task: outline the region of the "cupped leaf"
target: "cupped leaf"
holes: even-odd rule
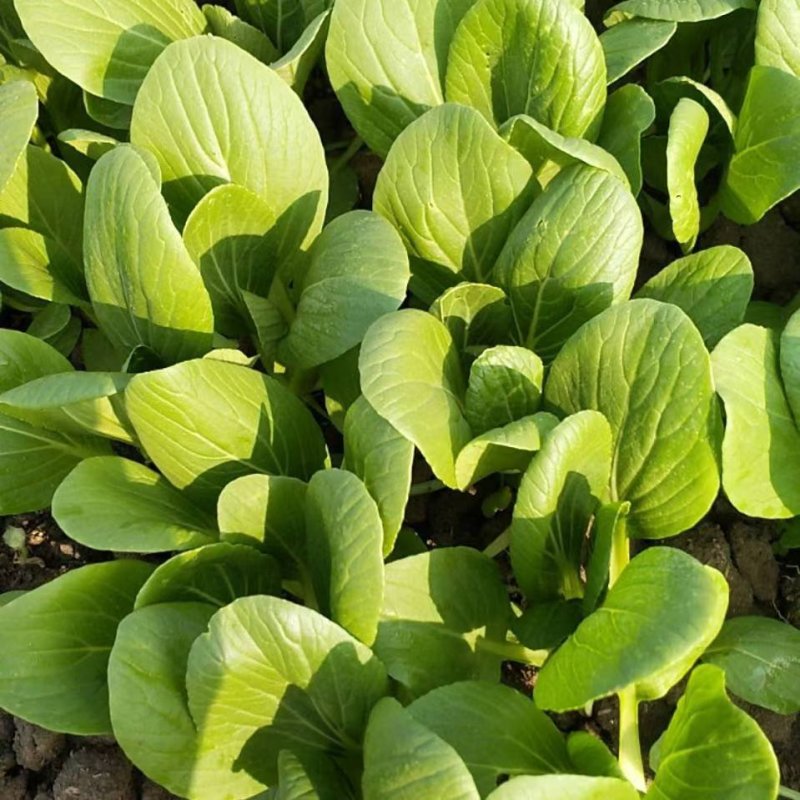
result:
[[[240,476],[258,472],[306,479],[324,465],[325,447],[321,434],[310,413],[301,401],[275,379],[241,366],[215,360],[203,359],[183,363],[170,368],[135,376],[126,390],[126,409],[144,449],[168,480],[179,488],[191,487],[192,492],[212,500],[227,483]]]
[[[565,741],[553,722],[528,698],[506,686],[477,681],[456,683],[436,689],[416,700],[408,708],[408,713],[418,722],[432,731],[453,747],[469,769],[482,796],[496,786],[500,776],[531,775],[567,771],[570,767]]]
[[[384,605],[373,650],[386,666],[387,672],[413,696],[418,697],[435,688],[455,681],[483,677],[498,678],[501,658],[480,648],[480,637],[504,640],[510,609],[507,594],[496,565],[480,552],[469,548],[455,547],[423,553],[388,563],[385,568]]]
[[[627,299],[632,289],[643,239],[643,224],[635,200],[623,183],[609,173],[577,164],[560,172],[535,201],[509,237],[497,262],[494,278],[509,294],[518,340],[549,362],[564,343],[582,324],[614,303]]]
[[[31,136],[38,114],[38,98],[34,85],[21,79],[0,86],[0,116],[3,120],[3,127],[0,136],[0,193],[14,172],[17,164],[25,151]]]
[[[341,470],[333,469],[318,472],[311,478],[306,495],[305,524],[308,547],[307,558],[315,596],[321,612],[367,645],[371,645],[375,638],[383,599],[383,528],[377,506],[363,483],[355,474]]]
[[[219,529],[223,540],[250,545],[273,555],[282,562],[304,563],[306,550],[304,510],[307,486],[303,481],[291,477],[259,474],[240,477],[226,485],[219,496],[217,509]]]
[[[457,488],[464,491],[476,482],[493,473],[512,472],[521,472],[526,469],[534,453],[540,449],[545,439],[558,422],[557,418],[545,411],[529,416],[523,417],[502,427],[492,429],[471,440],[458,454],[455,467],[456,471]]]
[[[323,149],[317,132],[300,100],[275,72],[232,43],[216,37],[200,37],[170,46],[148,74],[134,108],[130,141],[155,153],[164,178],[164,195],[184,219],[205,194],[220,184],[235,183],[260,196],[277,220],[284,247],[293,252],[312,240],[321,228],[327,202],[328,180]]]
[[[387,221],[376,214],[366,211],[354,211],[337,218],[328,225],[312,246],[309,267],[303,278],[297,310],[288,335],[279,352],[282,359],[303,369],[309,369],[338,357],[359,344],[370,325],[383,315],[397,310],[404,299],[410,274],[407,255],[399,235]]]
[[[545,389],[545,402],[565,416],[587,408],[602,412],[611,424],[614,452],[610,499],[631,502],[628,526],[630,537],[661,538],[678,534],[695,524],[708,511],[720,488],[716,454],[718,443],[718,410],[713,388],[710,358],[697,329],[680,308],[644,298],[614,307],[587,323],[562,349],[552,366]]]
[[[464,16],[453,37],[447,64],[446,94],[447,100],[475,107],[489,120],[499,125],[517,114],[527,114],[562,135],[594,139],[599,129],[606,96],[606,69],[601,45],[591,25],[584,15],[567,0],[478,0]]]
[[[477,111],[461,106],[448,104],[431,111],[407,128],[395,143],[378,178],[374,200],[374,209],[391,221],[399,231],[411,256],[454,274],[452,284],[461,276],[467,280],[481,282],[488,276],[505,241],[535,195],[532,169],[525,159],[499,136]]]
[[[288,2],[281,0],[234,0],[235,7],[240,15],[262,30],[276,45],[280,52],[287,52],[301,36],[310,23],[330,6],[330,0],[295,0]]]
[[[330,10],[325,10],[311,21],[291,49],[286,52],[284,56],[269,65],[298,95],[302,96],[306,83],[323,52],[329,28]]]
[[[187,220],[183,233],[184,244],[199,270],[212,303],[216,330],[224,334],[235,336],[246,332],[250,313],[243,295],[247,292],[264,297],[268,295],[274,277],[283,257],[288,257],[291,253],[281,253],[281,243],[277,240],[276,217],[265,201],[244,187],[234,184],[225,184],[210,191],[198,204]]]
[[[681,98],[670,118],[666,155],[667,179],[670,201],[669,206],[673,233],[685,254],[694,248],[700,228],[700,209],[695,180],[695,170],[699,154],[709,128],[709,116],[700,104],[689,98]]]
[[[279,58],[279,51],[267,35],[261,30],[236,16],[222,6],[208,4],[201,7],[213,35],[223,38],[237,45],[265,64],[269,64]]]
[[[773,67],[755,66],[751,71],[735,134],[735,152],[728,166],[721,193],[722,211],[733,221],[743,224],[751,224],[761,219],[770,208],[800,188],[800,168],[797,156],[800,148],[800,78]]]
[[[164,603],[185,603],[200,602],[222,607],[241,597],[256,595],[278,595],[281,588],[279,566],[273,558],[266,554],[255,551],[249,546],[220,542],[206,545],[174,556],[156,568],[137,594],[135,605],[137,609]]]
[[[722,574],[676,549],[653,546],[636,557],[625,568],[600,607],[582,622],[573,635],[547,661],[538,676],[535,692],[537,706],[544,709],[562,711],[582,707],[594,700],[634,687],[639,700],[659,699],[685,674],[720,631],[728,605],[728,586]]]
[[[781,378],[779,355],[779,334],[775,331],[746,323],[730,333],[716,346],[712,358],[716,388],[725,405],[726,425],[722,449],[723,487],[728,498],[739,511],[750,516],[773,518],[788,518],[800,514],[800,486],[794,477],[800,469],[800,435]]]
[[[512,522],[510,554],[515,575],[520,587],[530,602],[552,600],[562,597],[570,599],[582,596],[583,590],[580,574],[582,553],[586,535],[599,504],[608,500],[612,460],[612,437],[610,428],[603,415],[595,411],[583,411],[570,416],[555,428],[532,461],[522,479]]]
[[[677,29],[676,22],[634,17],[621,22],[600,35],[600,42],[603,48],[607,71],[607,82],[610,84],[623,77],[654,53],[666,45],[673,37]]]
[[[778,795],[779,771],[777,760],[768,740],[756,722],[729,700],[725,691],[725,677],[723,671],[711,665],[702,665],[692,673],[685,693],[667,730],[651,750],[650,761],[656,772],[656,779],[646,795],[646,800],[749,800],[756,797],[772,798]]]
[[[703,655],[703,661],[713,664],[724,670],[727,684],[731,692],[749,702],[782,714],[793,714],[800,711],[800,631],[788,623],[764,617],[738,617],[725,623],[719,635]]]
[[[756,4],[754,0],[695,0],[625,0],[611,8],[606,16],[606,24],[614,24],[630,17],[641,17],[678,22],[696,22],[718,18],[739,9],[754,9]]]
[[[168,364],[203,355],[212,345],[213,321],[211,303],[200,275],[171,220],[167,206],[145,161],[131,147],[118,147],[101,158],[94,168],[88,185],[85,236],[86,276],[93,307],[104,332],[118,349],[129,351],[141,345],[149,348]]]
[[[649,298],[676,305],[686,313],[698,328],[707,346],[712,348],[728,333],[743,321],[753,288],[754,279],[752,266],[746,254],[736,247],[723,245],[690,255],[675,261],[647,282],[638,292],[637,297]]]
[[[316,612],[275,597],[246,597],[235,601],[212,616],[209,631],[197,639],[190,652],[186,675],[190,711],[198,729],[200,748],[214,751],[215,762],[245,777],[252,776],[253,792],[258,791],[257,783],[269,786],[275,779],[278,750],[298,746],[302,751],[329,753],[334,756],[359,748],[371,709],[390,689],[383,665],[364,645]]]
[[[800,77],[800,7],[795,0],[762,0],[759,6],[756,29],[755,48],[755,63],[780,69]]]
[[[380,700],[371,713],[364,740],[364,770],[362,781],[364,800],[414,800],[421,797],[441,797],[450,800],[478,800],[480,796],[468,769],[455,750],[440,737],[420,723],[392,697]]]
[[[78,542],[94,549],[121,552],[147,553],[190,549],[213,541],[216,537],[214,518],[195,505],[163,478],[142,464],[116,456],[89,458],[79,464],[61,483],[53,496],[52,507],[53,517],[68,536]]]
[[[475,0],[434,0],[424,3],[408,0],[339,0],[334,4],[326,50],[326,60],[332,85],[350,121],[372,150],[384,158],[402,131],[430,108],[440,105],[444,100],[442,83],[444,79],[450,42],[459,22]]]
[[[456,487],[455,460],[459,452],[472,439],[472,432],[463,414],[463,399],[466,388],[459,358],[449,332],[443,323],[430,314],[416,310],[409,309],[386,315],[371,326],[363,341],[359,361],[362,390],[369,404],[406,438],[418,447],[438,477],[451,487]]]
[[[607,777],[594,777],[571,775],[552,775],[535,777],[519,776],[505,783],[490,794],[486,800],[637,800],[640,796],[634,787],[626,781]]]
[[[344,467],[355,474],[361,479],[377,505],[383,526],[383,555],[391,553],[402,524],[411,484],[414,445],[397,431],[390,423],[378,414],[364,397],[359,397],[346,413],[344,424]]]
[[[119,622],[132,610],[136,594],[152,570],[152,566],[137,561],[120,560],[101,564],[85,566],[67,573],[0,608],[0,707],[28,721],[56,731],[87,735],[111,733],[106,669]]]
[[[27,34],[35,46],[56,70],[94,95],[131,106],[146,74],[161,52],[173,41],[202,34],[206,26],[205,18],[192,0],[106,0],[101,4],[79,0],[15,0],[15,6]]]
[[[548,128],[530,116],[523,115],[510,118],[500,129],[501,135],[525,157],[533,168],[538,181],[544,186],[562,169],[576,163],[583,164],[610,172],[626,184],[628,179],[622,168],[615,158],[601,147],[583,139],[564,136]]]

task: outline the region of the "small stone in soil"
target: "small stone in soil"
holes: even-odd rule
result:
[[[99,749],[80,748],[71,753],[54,783],[53,788],[54,800],[136,800],[132,766],[117,748]]]
[[[15,717],[14,750],[18,764],[27,769],[35,771],[40,770],[60,756],[66,746],[66,737],[62,734],[54,733]]]

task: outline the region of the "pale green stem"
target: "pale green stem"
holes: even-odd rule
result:
[[[338,157],[330,169],[330,174],[334,175],[347,165],[363,146],[364,142],[360,137],[355,137],[342,155]]]
[[[504,551],[510,545],[510,529],[506,529],[482,551],[488,558],[494,558]]]
[[[532,650],[517,642],[499,641],[479,636],[476,640],[476,650],[491,653],[501,657],[505,660],[513,661],[538,667],[542,666],[548,655],[548,650]]]
[[[446,488],[444,483],[439,480],[435,479],[432,480],[412,485],[410,491],[411,496],[427,494],[435,492]]]
[[[779,796],[791,800],[800,800],[800,792],[798,792],[783,786],[780,786],[779,791]]]

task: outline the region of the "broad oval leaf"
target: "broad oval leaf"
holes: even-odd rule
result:
[[[651,751],[650,761],[656,772],[656,778],[646,795],[646,800],[750,800],[754,798],[773,798],[778,795],[779,775],[778,763],[769,741],[756,722],[729,700],[726,694],[724,673],[712,665],[702,665],[692,673],[685,693],[667,730]]]
[[[480,796],[468,769],[455,750],[442,739],[418,721],[393,698],[384,698],[377,703],[371,714],[364,741],[364,770],[362,781],[364,800],[410,800],[421,797],[439,797],[451,800],[479,800]]]
[[[603,48],[607,70],[607,82],[611,84],[627,74],[654,53],[661,49],[671,40],[677,29],[675,22],[633,17],[618,23],[600,35],[600,42]]]
[[[567,0],[478,0],[464,16],[453,37],[447,64],[446,91],[447,100],[475,107],[490,121],[500,125],[515,115],[526,114],[562,135],[594,139],[599,131],[606,94],[606,71],[602,48],[593,28],[583,13]]]
[[[202,34],[206,27],[206,19],[192,0],[103,0],[102,4],[80,0],[13,0],[26,33],[36,47],[55,69],[91,94],[120,103],[132,105],[142,81],[153,63],[170,42]]]
[[[523,157],[500,137],[477,111],[461,106],[448,104],[429,112],[406,129],[397,139],[378,178],[374,199],[374,209],[395,224],[412,257],[454,274],[452,284],[459,275],[466,280],[481,282],[488,276],[505,241],[535,195],[531,167]]]
[[[371,326],[363,341],[359,361],[362,390],[369,404],[396,429],[418,447],[438,477],[449,486],[456,487],[455,461],[459,452],[472,439],[472,432],[463,414],[463,399],[466,388],[459,357],[447,327],[430,314],[412,308],[386,315]]]
[[[320,612],[366,644],[371,645],[375,638],[383,599],[383,529],[377,506],[362,482],[355,474],[333,468],[319,472],[312,477],[306,494],[305,515],[308,566]]]
[[[585,537],[598,506],[608,498],[612,459],[612,437],[610,428],[603,415],[595,411],[583,411],[570,416],[556,427],[545,441],[540,452],[534,457],[521,482],[510,531],[511,538],[510,553],[514,572],[520,587],[529,601],[538,602],[563,598],[570,599],[581,597],[583,590],[580,575],[581,559]]]
[[[607,172],[576,164],[560,172],[535,201],[509,237],[497,261],[493,279],[508,292],[519,340],[547,361],[553,358],[567,339],[585,322],[614,303],[628,299],[634,283],[643,237],[643,223],[634,198],[622,182]]]
[[[795,478],[800,468],[800,434],[781,380],[779,356],[779,333],[749,323],[730,332],[715,348],[712,358],[716,388],[725,405],[726,425],[722,449],[722,465],[723,487],[732,504],[742,513],[751,516],[771,518],[788,518],[800,514],[800,486]]]
[[[55,731],[86,735],[111,733],[108,704],[107,665],[119,622],[132,610],[136,593],[154,568],[139,561],[119,560],[106,563],[86,566],[69,572],[0,608],[0,707],[28,721]]]
[[[517,777],[503,784],[489,795],[487,800],[637,800],[641,796],[632,785],[624,780],[606,777],[591,777],[580,775],[551,775],[534,777],[523,776]]]
[[[326,51],[326,60],[332,85],[351,123],[368,144],[379,156],[386,157],[394,141],[405,128],[429,109],[443,103],[443,83],[451,39],[459,22],[475,0],[433,0],[423,3],[412,0],[337,0],[333,9]]]
[[[87,191],[85,242],[87,283],[94,310],[105,334],[120,350],[129,351],[141,345],[149,348],[168,364],[203,355],[212,347],[213,321],[210,299],[201,278],[170,218],[167,206],[145,161],[131,147],[118,147],[100,159],[92,172]]]
[[[641,17],[678,22],[696,22],[718,18],[739,9],[755,9],[756,0],[625,0],[611,8],[606,15],[606,24],[613,24],[631,17]]]
[[[186,675],[189,705],[202,749],[216,749],[217,764],[249,775],[266,787],[275,781],[278,750],[298,746],[305,751],[335,754],[359,748],[372,706],[390,690],[384,667],[370,650],[318,613],[276,597],[246,597],[235,601],[212,616],[208,633],[198,638],[190,651]]]
[[[719,635],[702,656],[703,660],[724,670],[727,684],[731,692],[749,702],[782,714],[794,714],[800,711],[800,630],[788,623],[764,617],[737,617],[726,622]]]
[[[163,174],[165,197],[184,219],[211,188],[226,183],[236,183],[262,198],[278,221],[287,249],[297,250],[313,239],[322,227],[328,192],[328,176],[320,137],[299,98],[274,71],[231,43],[215,37],[200,37],[170,46],[150,70],[135,103],[131,129],[131,142],[154,152]]]
[[[3,127],[0,136],[0,193],[16,169],[17,163],[25,151],[38,116],[38,99],[35,87],[25,79],[11,82],[0,86],[0,117],[3,121]]]
[[[762,0],[758,9],[755,44],[755,63],[761,65],[775,67],[800,77],[800,4],[795,0]]]
[[[584,620],[571,637],[547,661],[538,676],[535,692],[537,706],[558,712],[579,708],[594,700],[634,687],[639,700],[653,700],[662,697],[691,667],[720,631],[728,605],[728,586],[722,574],[675,548],[652,547],[635,557],[625,568],[600,607]]]
[[[675,535],[691,527],[707,512],[717,495],[719,479],[716,455],[718,443],[718,408],[713,389],[710,358],[699,333],[684,312],[676,307],[644,298],[614,307],[587,323],[564,347],[552,365],[545,389],[545,402],[565,416],[587,408],[602,412],[611,424],[614,452],[610,499],[630,501],[629,535],[635,538],[660,538]]]
[[[792,303],[783,310],[791,314],[785,324],[777,327],[783,329],[780,338],[780,369],[785,388],[787,399],[794,415],[795,423],[800,419],[800,313],[791,310]]]
[[[136,609],[164,603],[188,603],[199,602],[222,607],[241,597],[256,595],[277,595],[281,592],[280,570],[276,561],[268,555],[255,551],[249,546],[220,542],[203,546],[174,556],[158,566],[138,592],[135,604]]]
[[[325,447],[320,431],[304,404],[277,380],[239,365],[204,359],[181,363],[171,368],[135,376],[126,390],[126,409],[144,449],[168,480],[180,489],[188,487],[197,495],[213,501],[227,483],[243,475],[260,472],[306,479],[324,465]]]
[[[281,357],[302,369],[309,369],[337,358],[359,344],[370,325],[383,315],[397,310],[405,298],[409,275],[408,257],[399,236],[390,223],[376,214],[366,211],[354,211],[337,218],[328,225],[311,247],[309,266],[303,277],[297,310],[287,338],[282,344]]]
[[[415,720],[428,728],[453,747],[469,769],[482,796],[496,786],[500,775],[542,774],[567,771],[571,767],[565,741],[553,722],[528,698],[507,686],[469,680],[441,687],[414,701],[408,708],[408,712]]]
[[[53,496],[52,507],[53,518],[70,538],[93,549],[120,552],[147,553],[190,549],[213,541],[217,536],[213,517],[195,505],[162,477],[142,464],[116,456],[89,458],[79,464],[61,483]]]

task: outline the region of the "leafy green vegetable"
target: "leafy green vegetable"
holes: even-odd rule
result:
[[[512,779],[498,788],[489,795],[489,800],[528,800],[532,798],[539,800],[636,800],[640,794],[628,783],[614,778],[567,775],[550,775],[538,777],[521,776]]]
[[[14,172],[18,161],[25,151],[36,121],[38,100],[33,85],[25,81],[13,81],[0,87],[0,116],[3,120],[2,138],[0,138],[0,193]]]
[[[762,0],[759,6],[756,30],[755,47],[756,64],[778,68],[800,77],[800,46],[797,41],[800,33],[800,9],[795,2],[782,0]]]
[[[600,41],[603,48],[607,69],[607,80],[610,84],[623,77],[643,61],[666,45],[675,34],[678,25],[674,22],[634,17],[620,22],[601,34]]]

